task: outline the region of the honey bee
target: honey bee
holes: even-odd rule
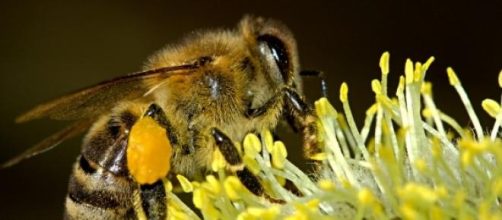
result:
[[[227,162],[229,172],[233,172],[252,193],[266,197],[272,201],[280,202],[266,195],[259,179],[244,166],[240,155],[233,141],[241,141],[247,133],[275,128],[280,121],[289,121],[292,126],[302,132],[304,139],[304,153],[307,158],[319,151],[316,135],[315,116],[310,106],[303,100],[301,73],[299,66],[296,43],[290,31],[278,21],[245,15],[236,29],[200,32],[191,35],[177,45],[169,46],[152,55],[147,61],[142,72],[130,74],[83,89],[38,106],[16,118],[17,123],[45,117],[58,120],[70,120],[77,121],[68,127],[52,135],[3,165],[7,167],[52,148],[64,141],[88,130],[83,142],[81,153],[78,157],[71,174],[65,208],[65,219],[137,219],[140,214],[150,219],[165,219],[167,215],[166,196],[162,179],[181,174],[190,179],[199,180],[209,173],[214,151],[219,150]]]

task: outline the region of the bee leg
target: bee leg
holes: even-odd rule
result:
[[[316,122],[317,118],[314,113],[310,106],[306,104],[297,92],[289,88],[283,89],[286,108],[289,110],[285,112],[286,116],[292,118],[294,125],[298,125],[303,134],[303,142],[304,154],[306,158],[310,159],[314,155],[322,151],[317,140],[317,129]]]
[[[264,114],[267,110],[272,108],[273,107],[279,103],[277,102],[280,97],[280,95],[275,95],[269,100],[261,106],[257,108],[253,109],[254,108],[248,108],[246,112],[245,111],[245,116],[248,118],[255,118],[260,116]]]
[[[242,159],[233,143],[224,133],[214,127],[211,132],[219,149],[226,161],[230,164],[232,168],[235,167],[235,171],[236,175],[244,186],[255,195],[263,197],[274,203],[284,203],[283,200],[273,198],[266,194],[262,185],[257,177],[247,168],[243,164]]]
[[[321,91],[322,97],[327,97],[328,93],[328,87],[325,79],[324,74],[322,71],[310,70],[303,70],[298,73],[302,76],[312,76],[317,77],[320,79]]]
[[[141,206],[143,212],[147,219],[167,219],[167,199],[165,190],[164,185],[162,180],[158,180],[158,181],[152,184],[145,184],[140,186],[140,193],[141,201],[137,201]]]
[[[166,134],[172,146],[178,146],[178,140],[176,131],[167,118],[165,113],[162,109],[161,107],[154,103],[148,107],[148,108],[144,115],[150,117],[156,121],[161,127],[165,128],[166,132]]]

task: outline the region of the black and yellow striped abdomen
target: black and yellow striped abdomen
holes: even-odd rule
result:
[[[138,219],[140,215],[150,219],[165,219],[167,215],[166,195],[162,181],[158,181],[150,185],[139,185],[131,176],[127,167],[127,149],[130,130],[139,117],[128,111],[124,111],[116,116],[104,117],[91,128],[83,144],[82,151],[75,164],[69,182],[68,194],[66,200],[65,219]]]

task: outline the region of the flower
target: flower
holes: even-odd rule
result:
[[[187,193],[193,190],[193,201],[203,216],[198,216],[172,193],[168,192],[170,219],[181,217],[212,219],[332,219],[390,219],[394,218],[413,219],[502,219],[502,210],[499,198],[502,194],[502,140],[499,130],[502,124],[502,113],[499,102],[489,99],[483,100],[482,107],[496,121],[490,133],[485,134],[466,92],[463,88],[459,78],[452,68],[447,69],[447,76],[462,101],[474,128],[463,128],[451,117],[436,107],[432,94],[432,83],[425,80],[426,73],[435,58],[431,57],[425,63],[406,61],[404,74],[395,93],[387,90],[387,77],[390,73],[388,64],[390,56],[386,51],[380,60],[381,78],[372,81],[372,90],[375,95],[375,102],[369,106],[362,128],[357,126],[350,107],[349,85],[342,83],[339,96],[342,103],[342,110],[337,110],[327,99],[322,98],[315,103],[315,111],[318,117],[319,139],[324,147],[322,152],[311,158],[321,162],[321,169],[316,173],[305,173],[287,159],[287,149],[282,142],[274,141],[270,132],[264,129],[259,136],[250,133],[242,143],[244,163],[261,181],[268,196],[286,201],[282,204],[271,203],[268,199],[251,194],[235,176],[226,172],[222,157],[213,164],[213,170],[219,175],[210,175],[202,183],[190,182],[181,176],[177,177]],[[304,196],[299,196],[283,187],[286,180],[294,184]],[[502,70],[497,80],[502,88]]]

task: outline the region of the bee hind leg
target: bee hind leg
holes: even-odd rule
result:
[[[144,184],[140,186],[139,198],[137,198],[135,202],[136,216],[144,216],[148,219],[167,219],[167,198],[164,183],[161,179],[152,184]],[[137,209],[141,206],[140,210]]]
[[[241,182],[249,191],[258,196],[263,197],[273,203],[284,203],[284,201],[279,199],[272,198],[270,195],[266,194],[264,188],[257,177],[243,164],[242,159],[233,143],[224,133],[214,127],[211,132],[215,140],[217,146],[220,151],[227,162],[231,167],[235,167],[235,173]]]

